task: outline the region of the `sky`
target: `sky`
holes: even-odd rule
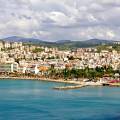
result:
[[[43,40],[51,41],[62,40],[86,40],[94,38],[112,40],[120,40],[120,0],[0,0],[0,38],[2,38],[10,36],[20,36],[29,38],[30,37],[37,38]]]

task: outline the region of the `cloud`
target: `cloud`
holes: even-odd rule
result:
[[[64,39],[81,40],[85,40],[91,38],[109,39],[118,40],[120,36],[119,34],[120,28],[120,21],[119,23],[120,15],[120,0],[61,0],[63,1],[57,0],[0,0],[0,33],[0,38],[13,35],[16,35],[28,37],[33,37],[46,40],[53,40]]]

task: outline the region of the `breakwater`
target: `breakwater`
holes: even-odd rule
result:
[[[77,89],[87,86],[85,85],[76,85],[74,86],[63,86],[57,87],[53,87],[53,89],[60,90],[66,90],[73,89]]]

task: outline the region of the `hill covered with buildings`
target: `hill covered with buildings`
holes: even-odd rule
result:
[[[113,46],[104,45],[96,47],[84,48],[79,48],[68,50],[61,50],[56,47],[51,48],[46,46],[39,45],[33,44],[25,44],[21,42],[15,42],[1,41],[0,44],[0,75],[4,75],[11,76],[11,74],[15,76],[36,76],[41,77],[39,76],[57,79],[58,78],[66,79],[79,78],[100,78],[107,74],[109,76],[114,76],[115,73],[119,73],[120,69],[120,53],[119,49],[120,45],[118,45],[118,43]]]

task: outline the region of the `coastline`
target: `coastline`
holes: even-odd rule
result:
[[[0,77],[0,81],[2,78],[3,80],[6,79],[19,80],[17,79],[24,80],[36,80],[40,81],[53,82],[64,83],[73,84],[80,85],[84,83],[79,81],[74,81],[70,80],[72,81],[68,80],[66,81],[63,79],[57,79],[43,78],[39,78],[25,77]]]
[[[59,79],[44,78],[40,78],[28,77],[4,77],[0,76],[0,80],[8,79],[13,80],[34,80],[48,82],[64,83],[69,84],[74,84],[73,87],[69,86],[68,89],[71,87],[71,89],[82,88],[78,86],[85,86],[83,87],[90,86],[103,86],[104,87],[102,83],[98,82],[93,82],[89,83],[78,81],[69,80]],[[114,84],[109,84],[108,87],[120,87],[120,83],[116,83]],[[68,87],[64,88],[67,89],[67,88]],[[61,88],[63,87],[58,87]]]

